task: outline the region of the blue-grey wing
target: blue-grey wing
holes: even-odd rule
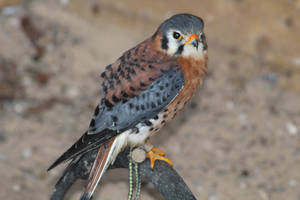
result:
[[[133,127],[140,122],[154,117],[168,105],[177,95],[182,88],[184,84],[184,77],[179,67],[174,67],[164,72],[160,77],[155,80],[145,89],[138,95],[126,101],[122,101],[112,107],[107,107],[103,100],[99,104],[96,109],[88,130],[88,134],[96,134],[101,132],[106,129],[113,130],[117,132],[129,129]]]

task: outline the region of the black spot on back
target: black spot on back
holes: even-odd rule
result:
[[[140,85],[142,87],[146,87],[147,85],[143,82],[141,80]]]
[[[108,100],[106,98],[104,102],[105,106],[109,107],[109,108],[113,106],[113,104]]]
[[[112,65],[111,64],[107,66],[106,67],[105,69],[109,71],[112,71]]]
[[[156,68],[154,66],[150,64],[148,67],[151,69],[152,69]]]
[[[100,76],[103,78],[107,77],[106,76],[106,72],[102,72]]]
[[[124,98],[128,98],[129,96],[126,92],[122,91],[121,93]]]
[[[132,91],[136,91],[136,89],[131,86],[130,87],[129,89]]]
[[[114,94],[112,97],[112,100],[116,103],[118,103],[120,100],[121,99],[117,98]]]

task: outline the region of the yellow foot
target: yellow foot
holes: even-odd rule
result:
[[[166,162],[171,166],[173,166],[173,164],[168,158],[164,157],[165,153],[165,152],[158,148],[154,147],[147,153],[146,157],[150,159],[151,168],[153,168],[156,160],[161,160]]]

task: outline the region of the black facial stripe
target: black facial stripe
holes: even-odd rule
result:
[[[184,45],[180,45],[177,50],[175,54],[179,54],[179,55],[183,52],[184,48]]]
[[[167,50],[168,48],[168,38],[166,36],[163,36],[162,40],[161,38],[161,45],[162,49]]]

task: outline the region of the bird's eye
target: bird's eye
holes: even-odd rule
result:
[[[177,40],[178,40],[182,39],[182,35],[180,33],[176,32],[173,33],[173,38]]]

